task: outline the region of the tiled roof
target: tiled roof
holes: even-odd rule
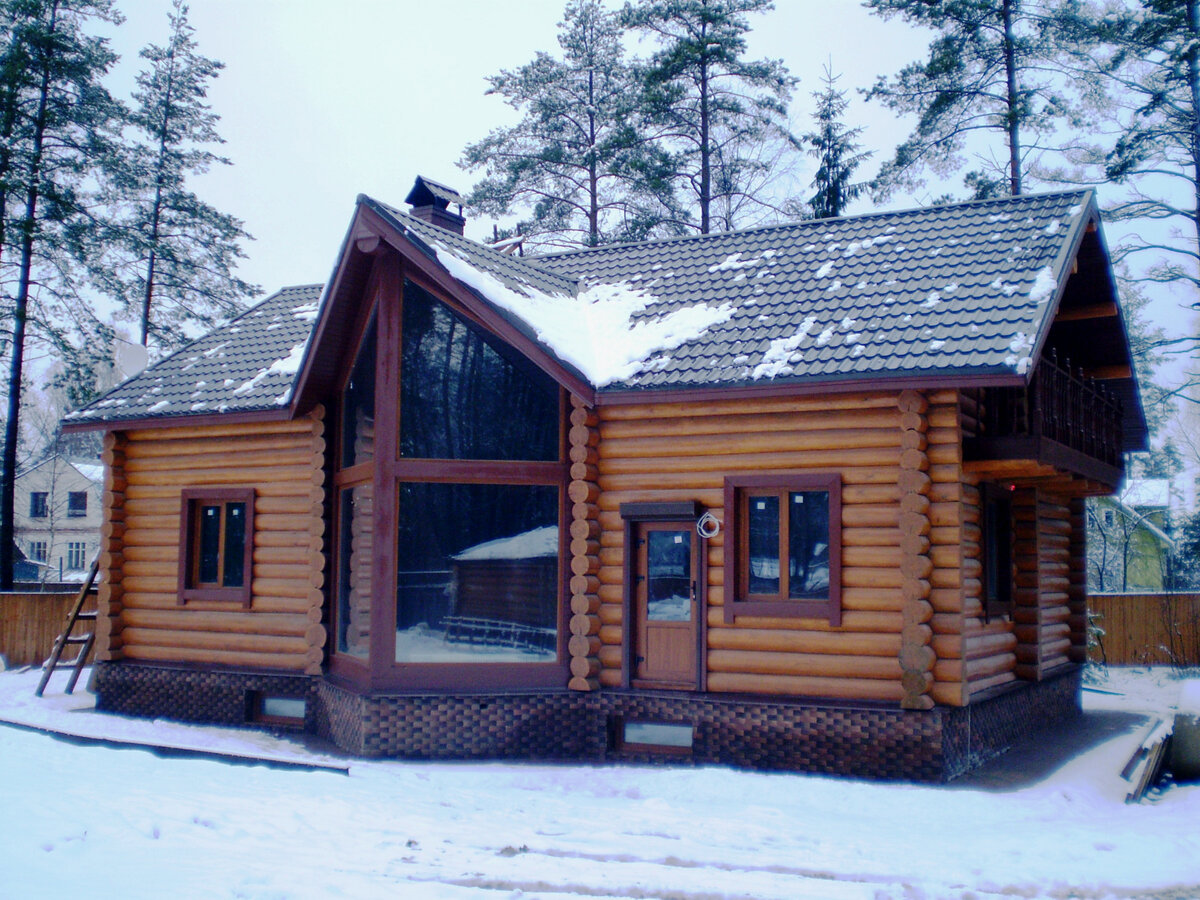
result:
[[[909,376],[1026,375],[1037,339],[1049,322],[1057,290],[1069,275],[1070,254],[1094,209],[1091,192],[1083,191],[958,204],[591,249],[541,257],[512,257],[366,198],[358,198],[414,246],[601,390],[735,386]],[[69,418],[74,423],[273,409],[287,405],[317,313],[320,286],[283,289],[244,315],[155,365]],[[622,365],[584,365],[586,353],[602,360],[625,348]],[[599,315],[607,306],[626,318]]]
[[[634,321],[686,305],[732,303],[737,309],[731,317],[628,379],[611,387],[710,386],[802,379],[971,373],[1025,373],[1031,348],[1050,311],[1057,284],[1066,279],[1067,252],[1091,205],[1091,192],[1071,192],[805,222],[740,232],[616,246],[534,259],[540,268],[592,282],[628,281],[659,298]]]
[[[90,405],[65,416],[67,423],[161,418],[231,412],[256,411],[286,406],[290,402],[293,384],[318,312],[321,285],[284,288],[238,317],[131,378]]]

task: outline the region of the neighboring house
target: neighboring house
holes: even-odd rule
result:
[[[948,779],[1050,721],[1075,714],[1086,638],[1084,497],[1111,493],[1122,477],[1122,452],[1144,447],[1145,427],[1095,200],[1090,192],[1020,197],[518,258],[463,238],[454,192],[418,178],[409,215],[360,196],[328,286],[288,288],[70,416],[67,428],[104,430],[107,509],[95,684],[100,709],[198,720],[292,722],[359,754],[454,758],[671,759],[878,776]],[[545,645],[515,647],[514,634],[547,636]],[[477,620],[456,637],[456,618]]]
[[[38,581],[82,581],[99,546],[102,518],[102,496],[103,466],[98,462],[79,462],[55,455],[18,474],[16,478],[14,529],[15,539],[28,561],[40,564]]]
[[[1153,593],[1171,589],[1173,566],[1177,565],[1178,548],[1173,533],[1188,513],[1179,487],[1181,479],[1127,479],[1118,493],[1112,496],[1096,498],[1088,512],[1088,582],[1090,592],[1127,593],[1148,592]]]

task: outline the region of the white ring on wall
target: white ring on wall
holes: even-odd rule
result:
[[[696,523],[696,529],[699,536],[705,539],[709,539],[715,537],[720,531],[720,521],[710,512],[705,512]]]

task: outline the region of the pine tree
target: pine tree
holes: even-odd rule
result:
[[[532,215],[519,226],[531,244],[577,246],[641,239],[668,226],[674,215],[667,157],[646,131],[639,107],[639,82],[626,60],[618,21],[596,0],[571,0],[558,29],[562,59],[541,52],[530,64],[491,77],[489,92],[523,113],[518,125],[499,129],[466,148],[459,165],[468,170],[484,169],[486,177],[475,186],[468,203],[492,215],[506,215],[515,209],[528,209]]]
[[[29,324],[59,337],[70,326],[90,332],[95,320],[79,296],[73,261],[85,256],[95,220],[85,181],[110,160],[124,110],[100,83],[116,58],[103,40],[85,33],[85,27],[95,21],[116,21],[119,17],[108,0],[4,0],[1,18],[10,28],[5,57],[25,60],[22,67],[0,66],[7,81],[0,95],[15,105],[7,146],[10,154],[4,187],[5,219],[3,255],[4,275],[15,287],[9,309],[12,320],[2,476],[0,480],[0,590],[12,586],[14,489],[27,331]],[[37,283],[36,304],[32,288]]]
[[[828,64],[824,70],[824,90],[812,94],[818,105],[813,117],[818,128],[804,137],[810,146],[809,153],[820,162],[812,183],[815,192],[810,201],[811,213],[817,218],[841,216],[847,205],[866,190],[866,183],[851,181],[854,171],[871,156],[871,152],[862,152],[857,139],[863,128],[848,128],[842,120],[848,105],[844,92],[836,89],[837,76],[833,75]]]
[[[1122,196],[1112,186],[1106,190],[1105,220],[1112,223],[1145,222],[1145,228],[1129,228],[1112,250],[1114,262],[1129,264],[1129,270],[1118,270],[1126,292],[1134,280],[1149,285],[1175,285],[1194,309],[1200,310],[1196,292],[1200,285],[1200,0],[1139,0],[1135,3],[1094,3],[1081,0],[1063,6],[1055,20],[1057,38],[1073,52],[1075,80],[1080,85],[1090,126],[1068,156],[1069,166],[1053,173],[1058,180],[1091,184],[1106,182],[1123,187]],[[1200,336],[1183,334],[1181,330],[1155,343],[1155,351],[1196,355],[1200,348]],[[1187,397],[1199,378],[1194,372],[1173,395]]]
[[[622,15],[627,25],[651,36],[659,45],[644,71],[652,113],[667,129],[667,136],[679,150],[676,177],[696,205],[699,232],[708,233],[716,227],[732,228],[745,220],[747,208],[778,210],[766,186],[794,160],[799,143],[787,128],[787,107],[795,81],[780,60],[745,60],[747,16],[774,8],[770,0],[640,0],[625,6]]]
[[[165,46],[149,45],[140,52],[148,66],[138,74],[131,120],[138,138],[127,147],[123,164],[111,182],[109,202],[128,213],[115,227],[112,253],[94,273],[106,291],[122,302],[127,315],[137,318],[141,343],[148,346],[152,334],[159,346],[170,349],[187,339],[194,326],[208,327],[241,311],[258,289],[235,276],[237,260],[245,257],[240,244],[249,237],[240,220],[209,205],[188,188],[188,177],[231,162],[207,148],[222,142],[216,128],[219,117],[207,104],[207,91],[223,64],[199,54],[184,0],[173,0],[169,21],[169,38]]]
[[[1041,147],[1037,139],[1051,131],[1055,122],[1067,112],[1049,71],[1059,51],[1046,27],[1050,10],[1036,0],[867,0],[867,7],[885,19],[900,17],[909,23],[937,31],[927,59],[906,65],[892,80],[881,75],[866,96],[901,114],[917,114],[918,124],[910,137],[897,148],[894,158],[883,167],[875,185],[878,195],[885,196],[896,187],[919,184],[918,172],[926,166],[942,176],[959,169],[963,163],[962,153],[969,138],[992,138],[992,143],[974,155],[983,167],[969,174],[966,181],[978,197],[1022,193],[1024,178]],[[997,139],[1003,144],[1003,154],[991,154]]]

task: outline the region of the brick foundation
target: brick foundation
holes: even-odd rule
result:
[[[1011,744],[1051,723],[1077,717],[1080,668],[1069,666],[1041,682],[1016,685],[964,708],[937,707],[929,711],[906,711],[888,705],[756,697],[623,691],[360,695],[319,677],[169,668],[120,662],[96,666],[97,709],[128,714],[237,725],[248,723],[251,696],[256,692],[308,699],[304,729],[327,738],[358,756],[433,759],[498,759],[616,761],[716,764],[864,777],[946,781],[1005,751]],[[691,725],[693,737],[691,749],[668,754],[651,748],[620,744],[621,722],[649,722]]]

